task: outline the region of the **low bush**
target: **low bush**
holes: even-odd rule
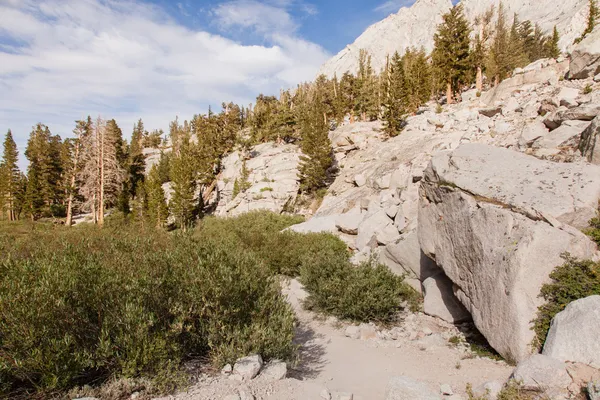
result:
[[[593,295],[600,295],[600,264],[588,260],[580,261],[565,255],[565,263],[561,266],[557,267],[550,275],[552,282],[543,286],[540,295],[547,302],[538,309],[537,317],[534,322],[534,328],[536,336],[534,345],[540,349],[543,345],[550,327],[551,322],[555,315],[562,311],[570,302]]]
[[[347,258],[333,252],[324,253],[304,258],[301,269],[301,280],[309,294],[305,304],[309,309],[333,315],[339,318],[362,322],[375,321],[384,323],[393,321],[405,302],[412,306],[416,306],[418,295],[410,286],[405,283],[403,277],[394,275],[388,268],[371,260],[358,266],[352,265]]]
[[[218,366],[250,353],[260,353],[266,358],[290,359],[294,355],[293,336],[294,313],[281,296],[278,284],[270,272],[257,257],[240,250],[226,242],[211,240],[200,241],[191,237],[157,232],[140,236],[138,227],[127,230],[72,229],[29,234],[26,241],[12,240],[7,243],[11,249],[0,263],[0,380],[4,394],[19,389],[45,391],[63,389],[83,383],[100,382],[112,377],[151,377],[160,390],[172,389],[173,382],[179,382],[180,363],[189,357],[207,357]]]

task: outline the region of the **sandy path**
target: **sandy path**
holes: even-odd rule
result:
[[[302,309],[301,301],[305,295],[297,281],[292,281],[284,291],[297,314],[299,323],[296,341],[300,346],[300,364],[288,372],[289,378],[275,383],[263,382],[258,378],[249,383],[238,382],[226,377],[219,377],[202,382],[183,393],[168,398],[179,400],[219,400],[230,394],[242,393],[252,393],[257,399],[272,400],[321,400],[320,395],[325,388],[332,393],[334,400],[337,392],[353,393],[355,400],[384,400],[387,383],[392,377],[404,375],[426,383],[437,393],[441,384],[450,384],[456,394],[464,394],[468,382],[475,386],[490,380],[506,381],[513,368],[504,363],[485,358],[465,359],[465,353],[448,345],[439,335],[453,328],[432,318],[420,314],[415,319],[417,325],[431,330],[433,335],[423,340],[410,340],[404,337],[397,340],[387,340],[375,338],[366,340],[352,339],[345,336],[344,328],[333,322],[317,320],[313,314]]]

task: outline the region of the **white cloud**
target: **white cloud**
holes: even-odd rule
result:
[[[401,7],[406,7],[411,6],[416,0],[389,0],[382,3],[375,8],[374,11],[386,14],[397,13]]]
[[[270,45],[243,45],[220,35],[190,29],[176,23],[161,9],[135,0],[5,0],[0,7],[0,131],[13,130],[22,150],[32,125],[39,121],[49,125],[53,132],[65,136],[71,132],[75,120],[90,114],[116,119],[127,136],[136,118],[143,118],[148,129],[165,128],[174,117],[189,118],[195,113],[205,112],[210,103],[215,108],[230,100],[245,104],[252,102],[259,92],[277,94],[280,88],[292,87],[301,81],[312,79],[318,68],[329,56],[320,46],[302,39],[295,34],[296,24],[284,8],[268,5],[249,16],[243,17],[229,9],[222,9],[222,22],[255,29],[269,39]]]
[[[233,0],[219,5],[213,10],[213,14],[217,17],[218,23],[222,29],[241,28],[254,28],[258,33],[277,32],[293,33],[297,28],[297,24],[285,8],[289,5],[287,1],[280,1],[273,5],[268,4],[254,0]]]

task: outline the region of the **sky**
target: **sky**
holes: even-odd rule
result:
[[[177,116],[182,120],[207,111],[209,105],[216,111],[225,100],[249,105],[259,93],[278,94],[280,89],[294,87],[297,83],[313,79],[320,65],[363,32],[368,26],[405,6],[412,4],[415,0],[311,0],[234,0],[218,1],[196,0],[0,0],[0,134],[11,128],[20,150],[20,165],[26,165],[23,153],[32,126],[39,122],[47,124],[52,132],[68,138],[77,120],[90,115],[116,120],[128,139],[135,121],[142,117],[147,130],[160,129],[167,131],[169,122]]]

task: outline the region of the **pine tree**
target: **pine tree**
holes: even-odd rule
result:
[[[143,121],[140,119],[134,127],[130,144],[129,149],[128,169],[129,173],[128,186],[129,192],[132,198],[135,198],[135,194],[137,189],[138,184],[143,184],[145,167],[145,158],[143,152],[143,148],[144,138],[148,135],[144,127]]]
[[[385,89],[386,95],[386,99],[384,103],[384,112],[383,116],[384,122],[384,130],[389,137],[397,136],[401,132],[403,124],[404,117],[407,112],[406,103],[405,80],[404,65],[403,61],[398,52],[396,52],[391,59],[387,68],[387,81]]]
[[[588,18],[586,28],[580,37],[576,38],[574,43],[579,43],[589,34],[593,31],[596,25],[596,20],[599,15],[599,10],[597,6],[596,0],[589,0],[589,5]]]
[[[174,216],[176,224],[185,231],[192,226],[198,212],[198,201],[194,200],[197,186],[196,179],[196,171],[193,160],[193,153],[189,141],[181,141],[178,153],[172,154],[171,163],[171,170],[170,174],[173,192],[169,206],[170,214]]]
[[[3,144],[4,150],[3,149],[2,166],[0,172],[3,189],[1,195],[7,211],[9,221],[14,221],[17,219],[16,200],[17,192],[19,188],[20,176],[21,175],[18,166],[18,152],[17,147],[10,130],[8,130]]]
[[[43,216],[45,203],[43,195],[42,186],[40,182],[39,172],[37,167],[33,167],[30,163],[27,176],[27,184],[24,199],[24,207],[33,222]]]
[[[432,86],[432,79],[431,68],[424,49],[418,50],[412,49],[408,49],[402,58],[404,77],[403,81],[405,97],[404,99],[406,111],[412,114],[416,113],[420,106],[429,100],[431,96]]]
[[[498,9],[498,14],[495,29],[495,33],[491,48],[490,49],[486,67],[489,75],[494,78],[494,85],[496,85],[513,71],[513,58],[510,52],[510,33],[507,28],[506,21],[506,17],[503,4],[501,2]]]
[[[471,69],[470,46],[470,30],[469,25],[464,15],[462,4],[459,4],[451,9],[448,13],[443,16],[443,23],[439,26],[434,38],[434,49],[432,53],[432,58],[434,66],[438,69],[443,77],[446,84],[446,92],[448,104],[452,102],[453,96],[466,83]]]
[[[547,41],[545,52],[546,57],[552,58],[556,59],[560,57],[561,52],[559,46],[560,37],[558,30],[556,26],[554,26],[552,38]]]
[[[328,178],[327,171],[331,166],[333,161],[330,141],[328,135],[329,129],[323,117],[323,110],[322,101],[317,91],[313,91],[310,101],[304,105],[299,117],[299,121],[302,140],[300,146],[303,153],[301,157],[301,164],[299,168],[300,188],[302,192],[309,193],[315,193],[317,190],[326,186]]]
[[[531,62],[525,50],[525,42],[523,37],[521,33],[521,24],[519,21],[518,16],[515,12],[513,19],[513,23],[510,31],[509,40],[509,47],[508,52],[511,56],[510,65],[510,69],[513,70],[514,68],[521,67],[525,66]]]
[[[371,63],[371,57],[365,49],[361,49],[359,52],[359,67],[358,76],[356,80],[357,87],[354,108],[356,112],[361,118],[364,121],[376,119],[379,113],[377,106],[377,97],[376,82]]]
[[[148,214],[149,218],[157,228],[164,227],[168,217],[168,208],[165,199],[165,194],[163,189],[159,170],[157,165],[154,165],[151,170],[145,183],[145,188],[148,206]]]

